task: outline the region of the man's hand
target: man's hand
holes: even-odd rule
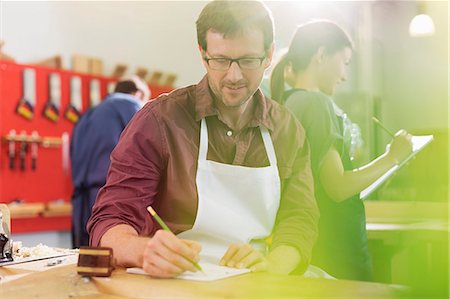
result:
[[[251,245],[247,244],[231,244],[225,254],[220,261],[220,265],[223,266],[238,268],[249,268],[253,270],[255,266],[259,269],[260,268],[267,268],[264,266],[266,264],[264,255],[260,252],[251,247]]]
[[[175,277],[186,271],[196,272],[197,270],[192,262],[197,262],[199,259],[199,253],[201,250],[201,246],[198,242],[187,240],[183,240],[176,237],[173,233],[162,230],[158,230],[152,238],[147,243],[144,250],[142,269],[153,277],[166,278],[170,278]]]
[[[300,255],[296,249],[292,247],[283,245],[276,248],[266,257],[260,252],[247,244],[242,245],[232,244],[220,261],[220,266],[225,266],[239,268],[250,268],[251,271],[255,272],[266,271],[277,274],[288,274],[294,270],[299,264],[301,259]]]

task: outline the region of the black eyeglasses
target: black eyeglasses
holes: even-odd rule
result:
[[[236,62],[241,69],[246,70],[254,70],[260,67],[266,56],[258,57],[246,57],[233,59],[229,58],[207,58],[205,55],[203,58],[211,69],[215,70],[224,71],[228,70],[233,62]]]

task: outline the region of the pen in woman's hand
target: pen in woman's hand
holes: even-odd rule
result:
[[[387,133],[393,138],[394,138],[394,134],[381,123],[376,117],[372,117],[372,120],[378,125]]]

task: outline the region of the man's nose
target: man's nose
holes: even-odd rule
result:
[[[236,82],[242,79],[243,78],[242,71],[239,65],[236,61],[233,61],[230,66],[227,72],[227,76],[226,74],[227,79],[231,81],[232,82]]]

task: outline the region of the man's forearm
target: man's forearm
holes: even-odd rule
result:
[[[297,249],[294,247],[286,245],[280,245],[271,251],[267,257],[268,267],[268,271],[273,273],[282,274],[288,274],[295,270],[300,263],[301,259],[301,256]]]
[[[142,267],[144,249],[149,239],[147,238],[138,236],[137,232],[129,225],[121,224],[109,229],[102,237],[100,242],[100,246],[111,247],[113,250],[114,257],[118,266],[131,267],[129,266]]]

